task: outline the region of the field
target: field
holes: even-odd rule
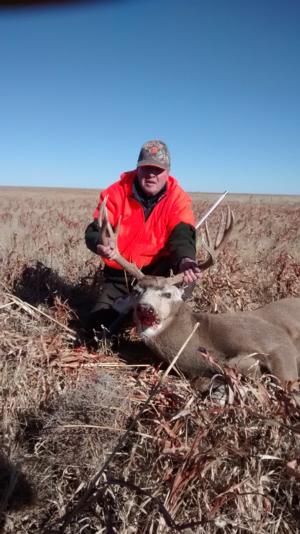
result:
[[[164,368],[137,339],[131,325],[114,340],[91,346],[85,340],[83,324],[101,286],[100,260],[85,247],[83,236],[98,199],[98,192],[89,190],[0,188],[0,266],[0,359],[1,373],[0,530],[5,533],[153,533],[174,532],[219,534],[223,533],[300,533],[300,411],[289,391],[268,375],[257,381],[245,380],[234,371],[223,370],[227,383],[225,401],[202,396],[178,373],[171,373],[160,383]],[[212,269],[203,274],[202,283],[195,289],[191,307],[213,313],[251,309],[289,295],[300,296],[300,196],[281,196],[231,195],[228,200],[235,214],[235,229]],[[194,211],[199,218],[217,195],[193,193]],[[210,227],[215,228],[219,214],[213,214]]]

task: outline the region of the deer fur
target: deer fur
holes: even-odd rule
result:
[[[177,366],[188,378],[197,379],[198,388],[206,390],[211,379],[218,371],[207,356],[211,356],[218,364],[236,368],[240,373],[258,376],[264,371],[276,376],[283,382],[298,380],[300,366],[300,298],[286,298],[266,305],[254,311],[230,312],[221,314],[203,313],[195,313],[182,299],[182,289],[168,284],[166,280],[160,277],[146,277],[138,282],[134,311],[134,317],[139,335],[146,345],[165,361],[170,363],[198,321],[198,329],[177,361]]]
[[[135,320],[141,339],[166,362],[171,362],[197,323],[199,327],[177,361],[177,367],[187,376],[198,381],[197,386],[204,391],[211,379],[218,371],[217,366],[223,364],[237,368],[241,373],[258,375],[265,370],[285,382],[294,382],[298,379],[300,367],[300,298],[287,298],[266,305],[254,311],[236,312],[220,314],[194,313],[182,299],[183,290],[177,287],[184,277],[182,272],[172,278],[147,276],[135,265],[126,260],[118,250],[117,241],[119,226],[114,231],[110,224],[106,206],[107,196],[101,206],[99,213],[99,224],[102,243],[108,236],[115,241],[114,259],[128,272],[138,280],[134,300],[127,303],[129,307],[133,304]],[[214,254],[230,235],[234,221],[233,214],[228,206],[226,216],[222,216],[214,242],[211,241],[207,224],[205,228],[206,242],[203,243],[208,253],[208,257],[205,261],[198,263],[198,267],[204,270],[214,263]]]

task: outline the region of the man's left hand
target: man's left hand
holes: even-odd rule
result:
[[[186,257],[182,258],[179,264],[179,272],[183,272],[184,274],[183,283],[188,284],[195,282],[199,279],[201,278],[201,271],[197,264],[193,259]]]

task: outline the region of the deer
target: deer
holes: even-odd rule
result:
[[[100,235],[113,237],[115,243],[114,258],[124,270],[136,279],[135,289],[130,299],[130,305],[133,309],[133,316],[139,337],[161,360],[170,363],[198,322],[198,328],[177,361],[177,368],[202,391],[208,391],[212,380],[223,366],[234,368],[243,375],[258,377],[266,372],[276,377],[285,384],[290,382],[296,385],[300,370],[300,298],[294,297],[285,298],[272,302],[252,311],[225,312],[220,314],[195,312],[182,298],[184,289],[180,286],[183,280],[183,273],[168,277],[146,275],[134,264],[129,262],[120,254],[117,244],[118,228],[114,231],[109,222],[105,199],[100,209],[99,218]],[[199,268],[204,271],[214,264],[216,252],[223,246],[233,227],[234,221],[232,210],[228,206],[226,215],[222,214],[215,239],[211,239],[207,223],[205,223],[205,237],[203,244],[207,254],[206,259],[198,263]]]

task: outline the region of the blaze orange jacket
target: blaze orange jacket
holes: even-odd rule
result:
[[[104,198],[108,195],[107,205],[109,220],[113,228],[116,228],[120,217],[120,229],[118,239],[118,250],[128,261],[133,262],[140,268],[144,267],[155,261],[161,256],[166,256],[167,252],[163,250],[166,243],[174,227],[181,222],[194,226],[195,222],[191,206],[191,198],[179,185],[176,179],[171,176],[168,177],[166,193],[159,199],[146,221],[142,205],[134,198],[132,190],[133,184],[136,177],[136,170],[122,173],[120,180],[101,192],[99,203],[94,213],[94,219],[98,219],[99,207]],[[114,261],[103,258],[106,265],[112,268],[123,269]]]

